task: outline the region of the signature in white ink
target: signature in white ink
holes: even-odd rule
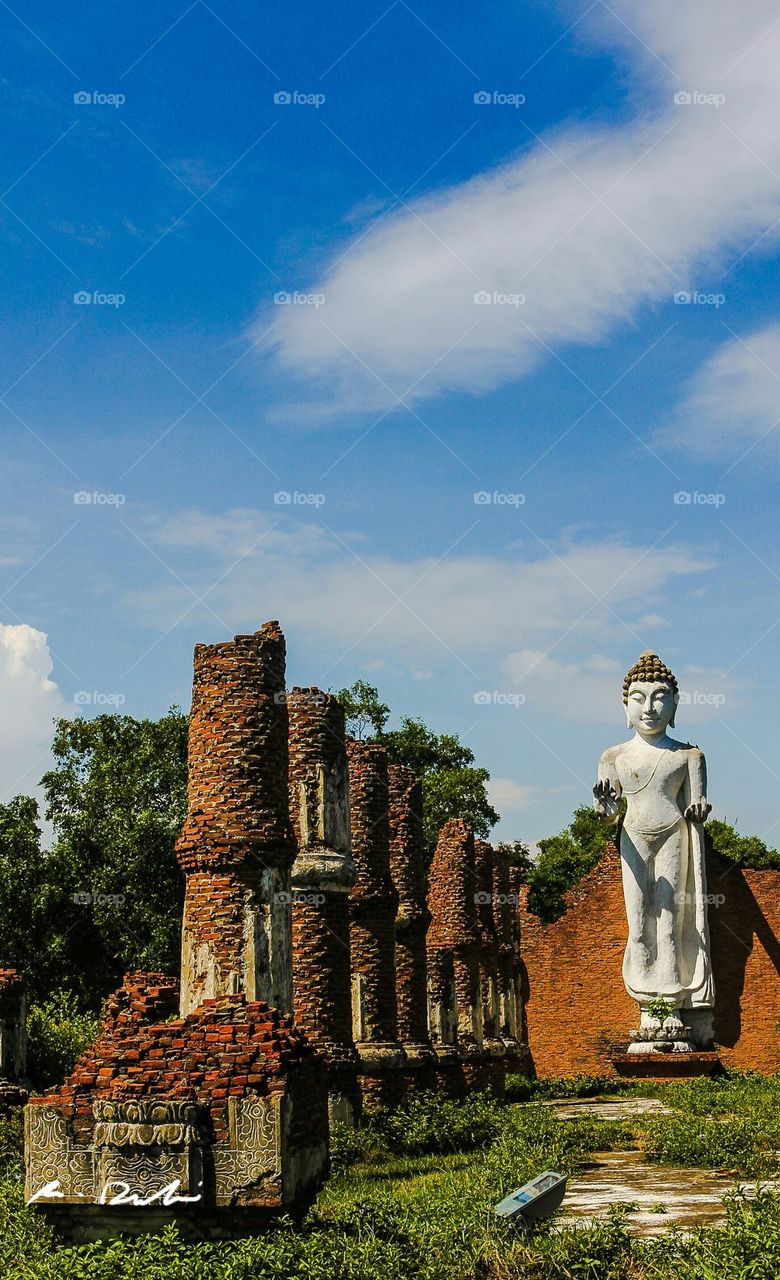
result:
[[[170,1207],[176,1204],[195,1203],[202,1199],[201,1193],[189,1196],[178,1194],[181,1186],[181,1179],[174,1179],[163,1188],[146,1196],[140,1195],[132,1191],[129,1184],[121,1180],[109,1180],[101,1190],[97,1203],[112,1205],[131,1205],[135,1207],[145,1207],[157,1202],[166,1207]],[[64,1193],[61,1189],[60,1179],[47,1184],[31,1196],[27,1203],[29,1205],[41,1199],[64,1199]],[[83,1193],[72,1193],[79,1198],[86,1198]]]

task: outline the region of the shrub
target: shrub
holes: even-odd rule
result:
[[[28,1055],[28,1073],[35,1088],[40,1091],[63,1080],[72,1070],[77,1060],[97,1036],[99,1021],[94,1015],[82,1013],[72,992],[62,991],[41,1005],[32,1005],[29,1011],[27,1023]]]

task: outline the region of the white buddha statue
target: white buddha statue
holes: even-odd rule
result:
[[[627,991],[641,1006],[643,1027],[659,1026],[648,1011],[648,1002],[663,999],[673,1012],[665,1024],[672,1039],[681,1040],[682,1022],[695,1026],[697,1017],[681,1015],[678,1011],[712,1009],[714,994],[708,930],[703,826],[711,807],[706,798],[706,764],[699,748],[670,738],[666,730],[674,725],[679,693],[676,678],[655,653],[644,652],[623,680],[623,698],[629,728],[635,729],[634,737],[605,751],[600,759],[597,785],[593,788],[595,808],[605,816],[617,816],[621,796],[627,805],[620,836],[622,875],[629,932],[622,973]]]

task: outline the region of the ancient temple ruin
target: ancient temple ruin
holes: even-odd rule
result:
[[[291,866],[296,850],[288,806],[288,724],[284,682],[285,644],[277,623],[271,622],[254,635],[196,649],[192,715],[190,720],[188,813],[176,850],[186,877],[181,984],[166,975],[132,973],[108,1003],[98,1038],[63,1085],[31,1100],[26,1112],[27,1200],[44,1210],[63,1231],[78,1237],[147,1230],[174,1218],[188,1231],[218,1235],[258,1229],[279,1212],[301,1213],[312,1202],[328,1169],[327,1083],[324,1060],[291,1020]]]
[[[174,1218],[192,1236],[233,1235],[261,1229],[278,1213],[303,1213],[327,1176],[329,1123],[356,1123],[364,1107],[391,1106],[425,1088],[502,1090],[505,1072],[522,1061],[519,929],[510,862],[456,818],[445,824],[427,875],[420,781],[409,768],[389,764],[384,745],[345,738],[344,710],[334,696],[315,688],[285,689],[285,640],[276,622],[251,635],[196,648],[189,734],[188,809],[175,850],[185,879],[180,976],[131,972],[107,1003],[98,1036],[64,1083],[31,1100],[26,1111],[27,1199],[74,1239],[150,1230]],[[18,1081],[23,1069],[23,985],[13,971],[0,971],[0,1075]]]

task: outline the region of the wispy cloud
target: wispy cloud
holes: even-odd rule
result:
[[[409,401],[450,389],[480,391],[517,377],[548,356],[544,344],[596,343],[649,307],[671,301],[676,291],[707,284],[762,236],[764,246],[774,243],[780,208],[780,135],[774,125],[780,110],[780,25],[773,0],[756,0],[738,7],[730,0],[680,5],[676,0],[619,0],[594,7],[592,37],[621,51],[634,85],[634,118],[628,124],[567,124],[538,138],[525,129],[518,111],[518,158],[463,183],[396,207],[345,248],[314,287],[327,298],[324,306],[279,308],[270,338],[281,369],[319,387],[321,399],[335,409],[383,408],[401,394]],[[525,303],[474,304],[475,293],[525,295]],[[484,129],[491,108],[476,108]],[[349,137],[331,142],[352,147]]]

